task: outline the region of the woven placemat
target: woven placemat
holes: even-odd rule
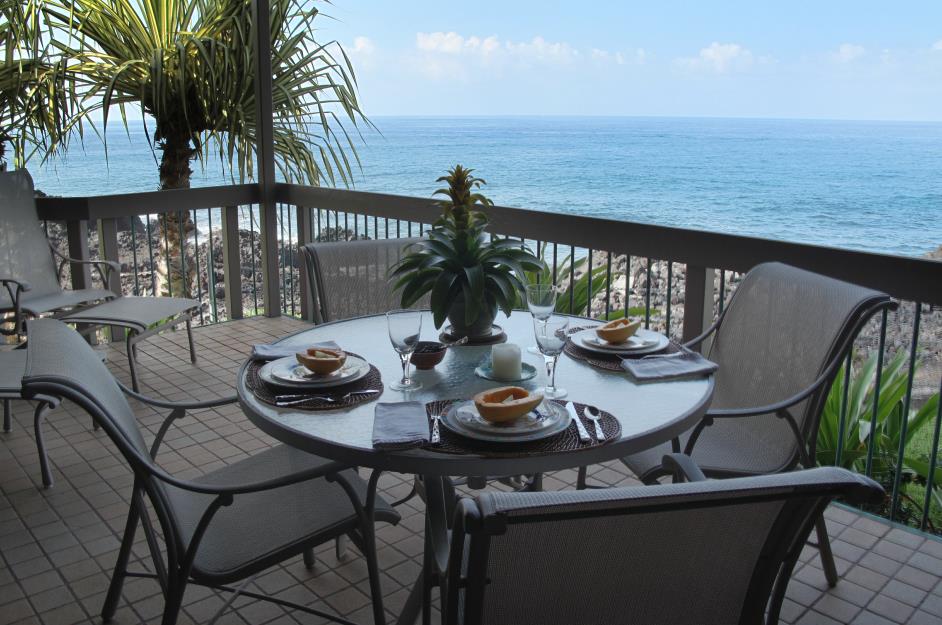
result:
[[[603,354],[580,347],[570,338],[564,348],[564,353],[576,360],[584,362],[599,369],[619,372],[624,371],[621,364],[622,359],[636,359],[651,354],[632,355],[628,354],[624,355],[613,354],[609,355]],[[665,349],[653,353],[662,354],[670,354],[680,351],[680,347],[672,340]],[[584,326],[569,329],[568,333],[570,337],[574,334],[586,329],[593,328],[598,326]]]
[[[356,381],[322,390],[310,390],[311,395],[329,396],[335,400],[331,402],[313,398],[290,406],[291,409],[309,410],[314,411],[344,409],[354,407],[361,404],[377,400],[383,394],[384,386],[380,372],[375,366],[370,365],[370,370],[367,375]],[[296,387],[271,385],[260,378],[259,371],[266,364],[265,360],[251,363],[247,369],[246,384],[258,399],[271,405],[275,405],[275,396],[285,394],[303,394],[304,390]],[[374,390],[379,392],[363,395],[355,395],[342,399],[348,392]],[[348,351],[348,355],[357,356],[358,355]]]
[[[611,414],[600,409],[600,424],[606,439],[600,442],[595,439],[594,424],[583,415],[586,404],[574,403],[577,413],[586,427],[592,440],[585,443],[580,441],[576,424],[572,422],[567,429],[553,436],[541,440],[518,443],[493,443],[467,438],[454,433],[443,425],[440,427],[441,441],[438,445],[425,447],[425,450],[449,454],[469,454],[479,456],[501,458],[549,454],[596,447],[621,438],[621,427],[619,421]],[[426,403],[426,409],[430,418],[432,414],[444,414],[451,405],[462,400],[442,400]],[[551,400],[560,405],[564,405],[565,401]]]

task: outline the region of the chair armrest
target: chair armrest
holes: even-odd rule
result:
[[[674,477],[674,482],[676,483],[684,481],[691,482],[705,481],[707,478],[697,464],[689,455],[679,453],[665,454],[662,459],[662,466],[664,470],[670,472]]]
[[[239,400],[237,395],[197,402],[174,402],[150,397],[139,393],[126,386],[120,380],[114,379],[125,394],[132,398],[154,407],[165,408],[174,410],[178,409],[185,410],[196,410],[213,408],[235,403]]]
[[[688,349],[692,349],[698,346],[710,336],[716,332],[722,320],[722,314],[711,326],[698,336],[681,345]]]
[[[0,277],[0,285],[5,287],[10,291],[26,292],[31,290],[31,285],[29,282],[12,278]],[[13,297],[12,292],[10,297]]]
[[[66,264],[71,264],[90,265],[96,268],[102,281],[106,286],[110,278],[112,272],[116,272],[120,273],[120,265],[117,261],[103,260],[92,260],[76,259],[63,256],[58,254],[61,259],[58,267],[57,274],[60,281],[61,281],[64,268]]]
[[[211,495],[232,496],[280,488],[317,478],[334,475],[350,468],[349,465],[333,462],[320,466],[267,480],[234,485],[222,483],[201,483],[177,478],[158,467],[153,468],[154,476],[158,479],[172,485],[192,492]]]

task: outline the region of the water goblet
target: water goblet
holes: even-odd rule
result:
[[[549,382],[543,391],[545,398],[556,399],[564,397],[568,394],[565,389],[557,388],[555,384],[555,375],[559,356],[563,351],[567,338],[566,331],[569,325],[569,317],[557,315],[551,315],[545,320],[534,319],[534,329],[538,348],[544,357]]]
[[[526,285],[526,295],[528,307],[534,320],[545,321],[554,312],[558,290],[558,286],[550,283],[539,283]],[[526,349],[530,353],[537,354],[541,353],[537,345],[532,345]]]
[[[412,355],[418,345],[421,332],[422,318],[422,312],[414,310],[394,310],[386,313],[389,337],[393,347],[400,357],[403,373],[401,381],[389,383],[391,389],[399,391],[412,391],[421,388],[421,383],[411,378],[409,374],[409,368]]]

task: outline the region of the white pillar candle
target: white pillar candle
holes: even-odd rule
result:
[[[505,343],[492,346],[492,370],[495,377],[504,380],[518,380],[521,376],[521,351],[518,345],[510,343]]]

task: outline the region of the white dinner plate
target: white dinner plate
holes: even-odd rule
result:
[[[493,424],[481,418],[472,400],[453,404],[442,418],[442,425],[459,435],[469,438],[490,442],[516,443],[534,441],[555,435],[565,430],[570,422],[570,416],[564,407],[554,402],[545,400],[537,409],[510,423],[504,424]]]
[[[627,354],[636,355],[652,353],[662,350],[669,346],[669,339],[664,335],[651,330],[643,329],[638,329],[635,334],[626,341],[618,344],[610,343],[598,337],[593,327],[573,334],[570,338],[579,347],[599,353],[612,354]]]
[[[259,377],[265,382],[276,385],[309,388],[327,388],[353,382],[362,378],[370,372],[370,364],[360,357],[348,355],[343,367],[329,374],[314,374],[298,362],[294,356],[278,359],[267,363],[259,371]]]

